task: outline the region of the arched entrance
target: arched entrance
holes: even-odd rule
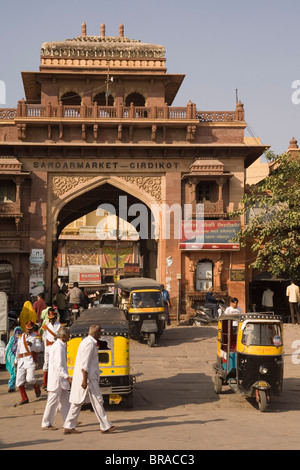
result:
[[[140,264],[140,275],[153,278],[157,278],[158,258],[158,245],[153,233],[153,216],[150,209],[151,198],[145,193],[137,188],[129,187],[135,185],[124,181],[113,181],[119,178],[82,178],[76,189],[65,192],[65,196],[55,200],[53,210],[55,217],[57,230],[52,235],[52,258],[51,263],[62,253],[61,249],[68,243],[61,235],[66,227],[73,221],[94,211],[100,216],[101,211],[114,213],[121,220],[125,220],[134,226],[139,235],[136,240],[123,239],[121,232],[111,234],[111,238],[101,237],[101,228],[98,223],[93,229],[93,236],[89,237],[88,263],[94,264],[97,258],[102,272],[102,279],[106,282],[112,283],[115,275],[122,277],[129,275],[130,269],[126,272],[124,264],[124,253],[128,264]],[[110,261],[116,260],[115,264],[103,263],[110,252]],[[148,205],[144,200],[148,198]],[[93,246],[95,255],[93,257]],[[86,237],[82,238],[87,241]]]

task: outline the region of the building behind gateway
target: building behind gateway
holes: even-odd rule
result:
[[[249,279],[244,250],[232,240],[242,221],[229,219],[228,213],[237,208],[244,192],[246,169],[262,154],[264,147],[244,136],[246,125],[243,104],[238,102],[232,111],[204,111],[191,100],[182,107],[171,106],[184,79],[184,74],[167,74],[164,46],[144,43],[124,37],[124,26],[120,25],[118,36],[107,36],[102,23],[99,36],[89,36],[83,22],[81,36],[63,41],[47,42],[42,45],[40,68],[38,72],[22,72],[25,97],[18,102],[16,109],[0,109],[0,166],[1,170],[0,217],[0,289],[8,292],[11,300],[22,302],[28,298],[28,294],[44,290],[49,299],[58,273],[68,275],[68,248],[77,241],[76,265],[88,265],[100,270],[99,282],[107,282],[132,272],[157,279],[169,289],[175,311],[179,292],[181,312],[202,301],[210,285],[223,297],[238,296],[241,308],[245,308],[248,302],[247,284]],[[138,234],[145,234],[134,239],[119,234],[120,226],[124,230],[124,221],[118,223],[117,231],[101,234],[87,230],[82,238],[78,232],[71,236],[67,229],[76,219],[97,213],[99,207],[113,207],[116,215],[124,216],[120,201],[127,201],[127,222],[135,224]],[[182,224],[185,220],[183,207],[191,207],[188,225],[195,228],[197,207],[205,209],[201,229],[204,234],[202,241],[183,232],[178,236],[178,223],[174,214],[169,215],[168,237],[165,232],[161,213],[153,236],[154,217],[153,207],[182,207]],[[142,206],[148,210],[139,218],[137,210]],[[102,218],[110,214],[105,211],[100,214]]]

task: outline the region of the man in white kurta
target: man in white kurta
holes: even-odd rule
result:
[[[71,406],[66,420],[64,424],[64,433],[69,434],[78,432],[75,428],[82,405],[88,395],[92,406],[100,425],[100,429],[102,433],[107,432],[111,432],[117,429],[108,419],[103,406],[103,399],[99,384],[99,361],[97,343],[101,334],[101,328],[97,325],[92,325],[89,330],[89,335],[80,344],[77,353],[74,370],[70,398]]]
[[[49,356],[51,347],[53,346],[57,337],[57,333],[62,325],[57,320],[57,315],[52,309],[48,313],[48,317],[49,321],[41,326],[41,330],[43,331],[44,351],[43,377],[43,382],[42,386],[45,390],[47,387],[48,374]]]
[[[66,353],[66,344],[70,336],[69,329],[65,327],[61,327],[57,333],[57,338],[50,350],[49,356],[48,373],[48,395],[47,402],[42,421],[42,429],[53,430],[58,429],[52,425],[58,409],[59,409],[63,419],[65,421],[70,407],[69,396],[69,390],[72,380],[68,375],[68,371]]]
[[[42,351],[42,344],[40,336],[34,332],[34,322],[28,321],[25,325],[26,331],[21,336],[18,341],[16,356],[17,369],[16,380],[16,385],[19,389],[21,396],[21,400],[20,404],[24,404],[29,402],[25,387],[25,383],[32,385],[35,391],[36,397],[40,396],[41,392],[35,376],[36,362],[36,354]]]

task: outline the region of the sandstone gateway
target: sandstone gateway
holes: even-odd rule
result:
[[[35,285],[44,290],[49,299],[52,294],[59,244],[59,236],[67,225],[102,204],[113,204],[118,215],[120,197],[127,197],[127,205],[144,204],[149,210],[148,231],[151,227],[151,207],[164,204],[168,206],[191,204],[194,219],[197,205],[204,204],[204,246],[183,237],[179,239],[172,236],[174,220],[171,215],[171,235],[168,240],[160,230],[154,239],[150,236],[139,241],[139,255],[143,262],[143,275],[157,279],[169,288],[175,311],[179,293],[181,314],[203,299],[206,291],[211,285],[226,299],[230,295],[238,296],[242,309],[248,303],[247,284],[249,274],[246,268],[245,253],[231,238],[243,220],[229,220],[228,212],[237,208],[244,191],[245,169],[262,154],[264,147],[244,136],[246,126],[243,104],[238,101],[233,111],[204,111],[191,101],[182,107],[171,106],[184,79],[184,74],[167,74],[164,46],[144,43],[124,37],[124,26],[120,25],[118,36],[107,36],[102,23],[99,36],[89,36],[83,22],[81,36],[63,41],[47,42],[42,45],[39,72],[22,72],[25,97],[18,102],[16,109],[0,109],[0,165],[1,171],[0,218],[0,288],[8,292],[11,300],[23,302]]]

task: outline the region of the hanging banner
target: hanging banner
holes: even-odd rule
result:
[[[102,268],[116,268],[116,258],[117,254],[116,249],[115,247],[103,247],[102,264]],[[132,248],[128,247],[129,248],[119,248],[118,255],[118,267],[120,268],[124,268],[124,263],[132,263],[133,256],[132,252]]]

